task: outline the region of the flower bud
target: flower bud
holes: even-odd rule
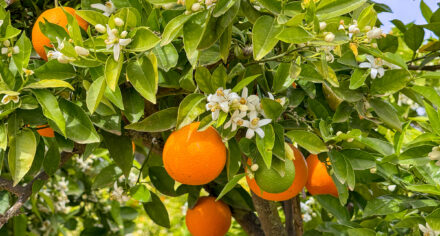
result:
[[[88,52],[90,51],[85,48],[80,46],[75,46],[74,48],[76,53],[80,56],[85,56],[85,57],[89,55],[90,53]]]
[[[340,131],[339,130],[336,134],[336,136],[342,135],[344,133]]]
[[[386,188],[388,188],[388,190],[392,192],[395,191],[395,190],[397,186],[395,185],[390,185]]]
[[[69,63],[69,58],[63,55],[60,55],[57,59],[59,63],[65,64]]]
[[[5,40],[3,43],[3,44],[5,47],[9,47],[10,45],[10,41],[9,40]]]
[[[343,24],[340,24],[338,28],[338,30],[345,30],[345,28]]]
[[[1,49],[1,54],[8,54],[9,50],[8,48],[4,47]]]
[[[127,31],[123,31],[120,35],[121,38],[125,38],[127,36],[128,32]]]
[[[121,18],[117,17],[115,18],[114,19],[115,25],[119,27],[124,25],[124,22]]]
[[[14,46],[12,50],[13,55],[14,54],[18,54],[20,52],[20,48],[18,46]]]
[[[98,31],[100,33],[106,33],[107,29],[106,31],[106,27],[101,24],[97,24],[95,27],[96,31]]]
[[[324,40],[328,42],[332,42],[335,38],[335,35],[331,32],[327,32],[325,35]]]
[[[118,30],[117,29],[113,29],[111,30],[114,35],[117,35],[118,34]]]
[[[360,33],[360,30],[357,25],[350,25],[349,28],[349,33],[356,34]]]
[[[194,12],[199,11],[201,8],[201,4],[199,3],[195,3],[191,6],[191,10]]]
[[[377,171],[378,170],[374,167],[370,169],[370,173],[375,174]]]
[[[250,168],[253,172],[257,171],[259,169],[259,165],[257,164],[253,164]]]
[[[205,5],[208,6],[212,5],[214,1],[212,0],[205,0]]]
[[[326,22],[320,22],[319,24],[320,30],[324,30],[327,26]]]

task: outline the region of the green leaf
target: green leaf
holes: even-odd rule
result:
[[[396,110],[387,102],[383,100],[379,99],[373,99],[369,100],[369,103],[373,108],[376,113],[379,117],[386,125],[399,131],[402,131],[402,125]]]
[[[223,63],[227,63],[227,62],[230,52],[232,41],[232,23],[223,33],[220,38],[219,41],[219,48],[221,57],[223,61]]]
[[[65,79],[72,78],[76,76],[76,73],[73,67],[69,64],[64,64],[60,63],[56,60],[50,60],[43,65],[34,70],[34,76],[41,79]]]
[[[264,136],[262,139],[257,133],[256,136],[256,144],[257,148],[261,155],[267,168],[270,169],[272,164],[272,152],[275,142],[275,133],[273,128],[271,124],[269,124],[262,127],[261,128],[264,132]]]
[[[412,86],[411,89],[423,96],[428,100],[434,104],[435,106],[440,107],[440,97],[436,90],[432,87],[424,86]]]
[[[170,20],[166,26],[162,35],[162,40],[160,44],[162,46],[169,44],[179,33],[186,21],[187,21],[193,16],[191,15],[182,14]]]
[[[143,120],[142,121],[125,126],[125,129],[129,129],[138,131],[143,132],[162,132],[174,128],[176,125],[177,120],[178,108],[176,107],[171,107],[154,113]]]
[[[265,98],[264,97],[261,101],[261,103],[263,110],[267,117],[267,118],[271,119],[275,121],[279,118],[283,111],[283,108],[280,103],[271,99]]]
[[[149,167],[149,176],[151,181],[155,188],[163,194],[170,196],[175,196],[177,195],[175,189],[174,190],[175,181],[169,176],[164,167],[158,166],[151,166],[153,167]]]
[[[223,196],[233,189],[244,176],[245,178],[246,173],[242,173],[242,174],[235,175],[232,179],[228,181],[228,182],[224,187],[216,199],[216,201],[220,200]]]
[[[430,19],[431,19],[433,13],[432,12],[432,11],[428,5],[422,0],[421,0],[420,4],[420,8],[423,16],[427,22],[428,23],[430,23]]]
[[[350,161],[351,165],[354,170],[363,170],[370,169],[376,166],[376,161],[375,163],[376,157],[371,154],[365,151],[360,150],[356,149],[343,149],[345,150],[341,150],[341,153]]]
[[[291,78],[290,74],[290,70],[291,64],[289,63],[280,63],[277,69],[273,82],[273,90],[275,93],[279,93],[292,86],[293,81],[294,83],[294,78]],[[297,64],[292,64],[295,65]]]
[[[255,75],[247,77],[241,80],[233,87],[232,92],[236,92],[237,93],[239,92],[245,87],[253,81],[260,76],[262,76],[259,74],[257,75]]]
[[[369,72],[368,70],[356,68],[351,76],[349,88],[353,90],[354,90],[362,86],[364,83],[369,74]]]
[[[20,181],[30,169],[35,155],[37,146],[36,139],[33,133],[30,129],[25,128],[17,133],[16,135],[12,136],[9,142],[9,147],[8,160],[10,172],[13,180],[13,186],[17,185]]]
[[[50,176],[52,175],[58,170],[61,158],[59,148],[57,143],[53,141],[51,141],[51,143],[46,153],[43,163],[43,167],[46,173]]]
[[[146,99],[154,104],[156,103],[156,95],[158,88],[158,76],[157,65],[154,57],[150,58],[144,56],[141,60],[131,61],[127,66],[127,78],[136,90]]]
[[[54,79],[45,79],[26,85],[25,88],[37,89],[46,88],[68,88],[72,90],[74,90],[74,89],[69,83],[62,80]]]
[[[59,105],[60,108],[63,113],[66,124],[66,137],[78,143],[82,144],[99,142],[100,140],[99,136],[96,131],[90,119],[82,108],[73,103],[65,99],[61,99]],[[57,128],[50,125],[55,129]]]
[[[120,169],[114,164],[112,164],[102,169],[93,181],[92,188],[93,189],[98,189],[110,186],[117,180],[122,173]]]
[[[349,220],[349,214],[347,209],[339,204],[339,203],[338,199],[330,195],[317,195],[316,198],[322,207],[333,215],[339,220],[337,221],[345,221]]]
[[[144,184],[137,184],[130,189],[130,194],[132,198],[141,202],[150,202],[151,200],[151,196],[150,192]]]
[[[429,184],[422,184],[418,185],[410,185],[406,187],[408,190],[418,192],[430,194],[436,195],[440,195],[440,188],[437,187],[437,186]]]
[[[146,27],[140,27],[135,29],[135,34],[132,41],[128,46],[127,50],[129,51],[136,52],[143,52],[155,47],[160,41],[160,38],[154,34],[151,30]]]
[[[293,141],[297,143],[308,151],[313,154],[318,154],[322,152],[327,152],[328,150],[326,146],[322,140],[315,134],[307,131],[301,130],[293,130],[286,133],[287,138],[288,137]]]
[[[367,204],[364,209],[364,213],[363,216],[366,217],[376,215],[387,215],[399,212],[402,210],[401,203],[402,205],[402,201],[399,199],[394,198],[390,196],[382,196],[368,201],[367,200]]]
[[[234,5],[237,0],[219,0],[216,4],[212,14],[213,14],[214,17],[218,17],[224,14]]]
[[[100,103],[102,98],[103,98],[106,86],[105,80],[104,76],[101,76],[92,83],[88,91],[87,90],[86,103],[87,107],[92,115],[97,108]]]
[[[5,151],[7,147],[8,138],[7,135],[7,131],[6,124],[2,122],[0,124],[0,150],[1,150]]]
[[[345,158],[340,152],[332,150],[328,154],[330,158],[332,166],[332,168],[334,171],[334,173],[338,180],[343,184],[346,182],[347,176],[347,167],[346,163]]]
[[[207,11],[202,11],[194,14],[183,26],[183,38],[184,48],[188,59],[193,65],[198,55],[197,47],[199,44],[204,32],[209,12]]]
[[[224,88],[226,87],[227,74],[226,69],[223,65],[221,65],[217,67],[213,73],[210,80],[211,80],[212,88],[216,90],[216,89],[221,87]]]
[[[38,101],[42,108],[43,112],[44,115],[49,119],[55,122],[56,125],[59,129],[63,135],[66,135],[66,122],[64,117],[62,113],[57,100],[53,94],[47,90],[33,90],[33,92]]]
[[[261,4],[264,8],[270,11],[275,14],[279,14],[281,11],[281,2],[276,0],[257,0],[257,2]]]
[[[331,3],[321,7],[322,4],[319,5],[316,12],[316,17],[321,21],[335,17],[343,15],[355,10],[363,5],[368,0],[336,0]]]
[[[128,178],[133,162],[134,157],[132,147],[132,143],[129,137],[125,136],[119,136],[103,131],[101,133],[104,139],[104,143],[109,151],[111,157],[122,171],[124,175]]]
[[[29,61],[32,49],[32,45],[30,41],[27,37],[25,33],[23,33],[20,38],[16,41],[15,46],[19,46],[19,53],[13,54],[12,57],[18,71],[21,73],[23,68],[27,68]]]
[[[124,112],[125,117],[131,122],[137,122],[144,114],[144,100],[140,94],[136,92],[134,88],[133,87],[124,89],[123,94],[123,100],[125,109]]]
[[[432,128],[434,132],[438,135],[440,135],[440,121],[439,116],[436,110],[430,105],[426,102],[424,100],[424,106],[430,122]]]
[[[170,222],[168,213],[166,208],[157,195],[153,193],[151,193],[151,200],[153,201],[149,202],[143,203],[143,206],[146,212],[153,221],[158,225],[163,227],[170,228]]]
[[[415,52],[420,47],[423,42],[425,33],[423,28],[419,26],[415,25],[412,25],[404,34],[404,40],[405,42],[408,46],[411,49]]]
[[[376,94],[387,95],[393,94],[406,87],[406,86],[409,81],[410,80],[409,75],[405,70],[390,70],[386,71],[383,77],[372,80],[371,86],[371,90],[372,94]]]
[[[278,40],[276,37],[282,30],[282,26],[278,25],[276,19],[272,17],[267,15],[263,15],[256,21],[253,27],[252,32],[253,52],[253,56],[255,60],[259,60],[269,53],[278,42]]]
[[[240,167],[241,157],[241,153],[240,148],[236,140],[236,139],[233,138],[228,141],[228,155],[226,167],[227,167],[227,172],[228,180],[230,180],[238,171]]]
[[[280,40],[287,43],[291,43],[298,44],[307,42],[313,39],[313,35],[308,32],[301,27],[297,26],[293,26],[295,27],[284,27],[284,29],[275,37]]]
[[[215,93],[216,89],[215,87],[214,89],[211,83],[211,75],[209,71],[206,67],[198,67],[197,69],[196,67],[195,77],[196,83],[200,90],[206,94],[211,94]]]
[[[116,87],[117,87],[119,78],[121,71],[124,58],[123,54],[121,54],[118,61],[114,60],[113,56],[109,56],[107,59],[105,67],[105,77],[107,86],[113,91],[115,91]]]
[[[352,229],[348,229],[347,232],[349,236],[376,236],[376,232],[374,230],[366,228],[350,228]]]
[[[190,94],[183,99],[179,106],[177,120],[177,129],[179,129],[191,123],[201,114],[205,111],[205,107],[206,101],[205,96],[201,94]]]
[[[166,72],[177,65],[178,59],[178,54],[176,49],[173,44],[168,44],[164,46],[156,46],[153,50],[154,55],[157,57],[157,62],[158,66]]]
[[[435,210],[425,217],[425,219],[427,223],[433,230],[438,231],[440,230],[440,209],[437,209]]]
[[[374,9],[375,4],[372,4],[367,7],[363,9],[359,16],[357,20],[357,22],[359,29],[363,29],[367,26],[374,27],[377,19],[377,14],[375,10]]]
[[[196,49],[202,50],[210,48],[221,36],[226,29],[232,24],[239,10],[241,1],[235,1],[235,4],[226,11],[226,13],[217,18],[212,16],[210,17],[208,21],[201,40]]]
[[[74,13],[79,16],[90,24],[95,25],[99,24],[104,25],[108,24],[109,18],[101,13],[93,10],[78,10]]]

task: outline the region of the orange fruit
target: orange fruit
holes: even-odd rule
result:
[[[293,82],[292,85],[293,88],[297,88],[297,86],[295,82]]]
[[[196,122],[189,125],[185,126],[179,130],[172,132],[165,144],[163,151],[163,161],[165,169],[172,178],[181,183],[189,185],[202,185],[210,182],[213,180],[220,174],[224,167],[226,162],[226,148],[218,132],[212,127],[200,132],[197,131],[200,122]]]
[[[222,236],[226,234],[231,224],[231,212],[227,204],[226,204],[221,201],[215,201],[215,197],[201,197],[196,204],[193,209],[188,209],[186,215],[186,224],[188,229],[193,236]]]
[[[47,56],[45,51],[44,46],[51,47],[50,40],[41,32],[39,22],[45,23],[45,18],[49,22],[63,27],[67,31],[66,25],[67,27],[68,21],[66,15],[61,7],[53,8],[45,11],[39,16],[34,24],[32,31],[32,43],[35,50],[39,55],[42,58],[47,61]],[[80,27],[87,31],[88,23],[84,20],[75,14],[75,9],[68,7],[63,7],[65,11],[69,13],[75,17]]]
[[[37,126],[37,132],[38,132],[40,136],[47,137],[55,137],[54,132],[55,131],[51,128],[45,125],[40,125],[42,126]]]
[[[307,159],[308,171],[309,175],[308,176],[308,180],[306,186],[307,190],[313,195],[328,194],[338,197],[338,192],[335,184],[332,178],[327,171],[326,165],[318,159],[317,155],[311,154]]]
[[[132,147],[133,153],[135,153],[136,147],[135,143],[132,141]]]
[[[292,198],[296,196],[304,187],[307,181],[308,171],[307,164],[305,159],[301,152],[295,147],[289,143],[289,145],[292,149],[294,153],[295,159],[293,161],[295,168],[295,177],[292,184],[288,189],[283,192],[279,193],[270,193],[262,191],[255,181],[255,178],[251,179],[247,176],[246,177],[247,182],[250,189],[258,196],[266,200],[277,201],[284,201]]]

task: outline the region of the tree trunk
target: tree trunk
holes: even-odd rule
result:
[[[264,200],[259,197],[252,192],[252,199],[259,218],[261,223],[262,228],[266,236],[283,236],[287,235],[285,230],[281,222],[280,216],[279,216],[276,204],[275,202]]]

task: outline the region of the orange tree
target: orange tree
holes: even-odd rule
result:
[[[164,228],[172,227],[164,198],[187,196],[187,229],[194,235],[225,234],[232,223],[249,235],[418,235],[434,235],[440,228],[440,176],[439,68],[440,42],[436,39],[440,34],[440,11],[431,9],[421,0],[420,9],[427,24],[405,24],[395,19],[392,33],[383,33],[377,13],[391,11],[387,6],[368,0],[178,0],[82,0],[56,1],[10,0],[1,2],[0,15],[0,96],[0,224],[4,233],[21,235],[28,231],[33,235],[50,234],[112,235],[134,233],[138,214],[147,214],[152,221]],[[430,32],[434,37],[426,40],[425,32]]]

